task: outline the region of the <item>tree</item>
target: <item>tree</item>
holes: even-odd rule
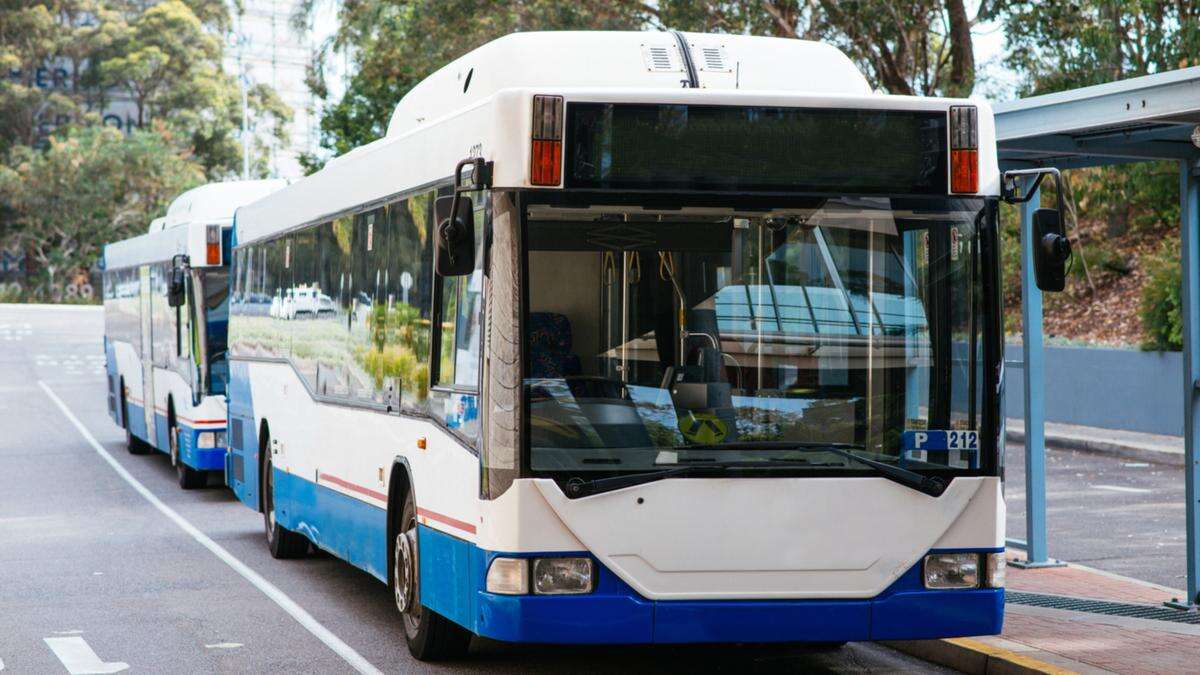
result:
[[[624,1],[582,0],[566,4],[557,0],[520,0],[499,4],[486,0],[345,0],[339,8],[339,29],[319,57],[311,86],[317,94],[324,91],[321,75],[324,61],[332,52],[350,52],[355,69],[342,99],[326,104],[321,119],[322,146],[338,155],[383,136],[394,106],[408,90],[442,65],[497,37],[519,30],[636,29],[645,21],[645,12],[637,3]],[[322,160],[310,156],[304,160],[310,171],[320,167]],[[308,17],[303,11],[297,20],[302,26]],[[315,2],[311,0],[305,9],[311,13]]]
[[[657,24],[699,31],[742,33],[826,41],[839,47],[857,63],[874,85],[894,94],[968,96],[974,87],[975,68],[971,29],[977,20],[988,17],[992,10],[985,0],[972,18],[968,16],[963,0],[860,0],[852,3],[833,0],[776,0],[721,2],[698,0],[665,0],[651,11]]]
[[[241,109],[236,80],[223,70],[223,37],[231,22],[224,0],[167,0],[150,4],[141,0],[47,0],[35,3],[0,0],[0,68],[11,75],[0,80],[0,161],[12,147],[42,145],[54,130],[67,125],[99,123],[98,114],[128,99],[133,127],[144,126],[156,118],[171,126],[173,142],[190,145],[191,153],[214,179],[240,169],[240,146],[234,135],[241,125]],[[287,141],[286,126],[292,112],[268,86],[256,84],[249,93],[250,111],[263,129],[281,143]],[[256,137],[257,166],[265,171],[265,144]]]
[[[57,275],[90,269],[98,258],[105,243],[142,233],[153,217],[163,212],[166,206],[177,194],[204,181],[203,170],[179,146],[164,124],[156,123],[151,128],[135,130],[127,136],[112,128],[96,126],[74,128],[61,135],[51,136],[44,150],[19,145],[6,166],[0,166],[0,202],[6,205],[7,239],[26,252],[47,277],[42,280],[51,283]]]

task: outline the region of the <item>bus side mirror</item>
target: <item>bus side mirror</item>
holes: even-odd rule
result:
[[[435,272],[442,277],[462,276],[473,272],[475,265],[475,249],[472,199],[464,195],[457,195],[440,197],[435,201],[435,219],[438,224],[435,239]]]
[[[1021,246],[1031,246],[1036,285],[1041,291],[1056,292],[1063,291],[1065,287],[1066,265],[1071,255],[1071,246],[1062,223],[1062,214],[1064,210],[1063,185],[1059,169],[1052,167],[1004,171],[1002,178],[1002,198],[1010,204],[1021,204],[1029,201],[1036,195],[1044,178],[1050,176],[1055,183],[1057,208],[1038,208],[1033,213],[1031,228],[1032,236],[1029,242],[1022,241]],[[1026,179],[1026,184],[1022,185],[1022,179]]]
[[[186,292],[186,273],[185,264],[178,255],[172,262],[167,295],[168,305],[173,308],[182,306],[185,302]]]
[[[1033,258],[1036,283],[1040,290],[1054,292],[1064,291],[1065,286],[1066,265],[1071,253],[1071,245],[1063,229],[1060,212],[1056,209],[1038,208],[1033,212],[1032,232]]]

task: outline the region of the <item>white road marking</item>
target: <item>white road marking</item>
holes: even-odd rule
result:
[[[208,649],[234,649],[242,647],[243,643],[227,642],[222,643],[210,644],[203,645]]]
[[[81,630],[75,629],[73,630],[59,631],[55,631],[55,635],[78,635],[84,632]]]
[[[94,675],[114,673],[127,670],[129,665],[123,662],[103,662],[82,637],[47,637],[44,641],[71,675]]]
[[[1130,463],[1125,463],[1122,465],[1126,468],[1147,468],[1151,465],[1149,463],[1141,462],[1134,462]]]
[[[39,379],[38,384],[96,452],[109,464],[112,469],[152,505],[189,535],[258,589],[351,666],[360,673],[382,675],[381,671],[325,627],[303,608],[278,588],[230,553],[164,503],[113,458],[45,382]]]
[[[1105,485],[1091,485],[1095,489],[1106,490],[1111,491],[1129,493],[1148,493],[1152,491],[1148,489],[1136,488],[1123,486]]]

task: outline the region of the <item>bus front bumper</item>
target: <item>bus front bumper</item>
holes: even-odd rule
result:
[[[421,564],[449,564],[456,557],[459,569],[468,567],[475,582],[471,593],[453,598],[442,596],[454,590],[438,586],[428,575],[422,578],[422,602],[481,636],[508,642],[594,644],[828,642],[941,638],[1000,634],[1003,621],[1004,589],[931,590],[924,588],[920,561],[876,597],[867,599],[745,600],[684,600],[656,601],[645,598],[594,559],[598,577],[593,592],[580,595],[502,595],[483,591],[483,577],[494,553],[474,548],[464,557],[438,555],[444,536],[421,526]]]

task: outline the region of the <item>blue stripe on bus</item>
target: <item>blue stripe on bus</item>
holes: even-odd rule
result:
[[[132,435],[140,439],[149,443],[147,426],[143,407],[130,401],[126,400],[127,411],[128,413],[127,427]]]
[[[226,470],[226,483],[243,503],[256,510],[260,510],[259,495],[259,450],[258,430],[256,426],[248,374],[248,364],[233,360],[230,364],[229,394],[227,398],[228,414],[230,422],[228,441],[230,448]],[[235,434],[235,430],[240,430],[241,434]]]
[[[386,582],[388,577],[387,524],[386,510],[274,468],[274,496],[277,521],[285,528],[304,534],[317,546]]]

